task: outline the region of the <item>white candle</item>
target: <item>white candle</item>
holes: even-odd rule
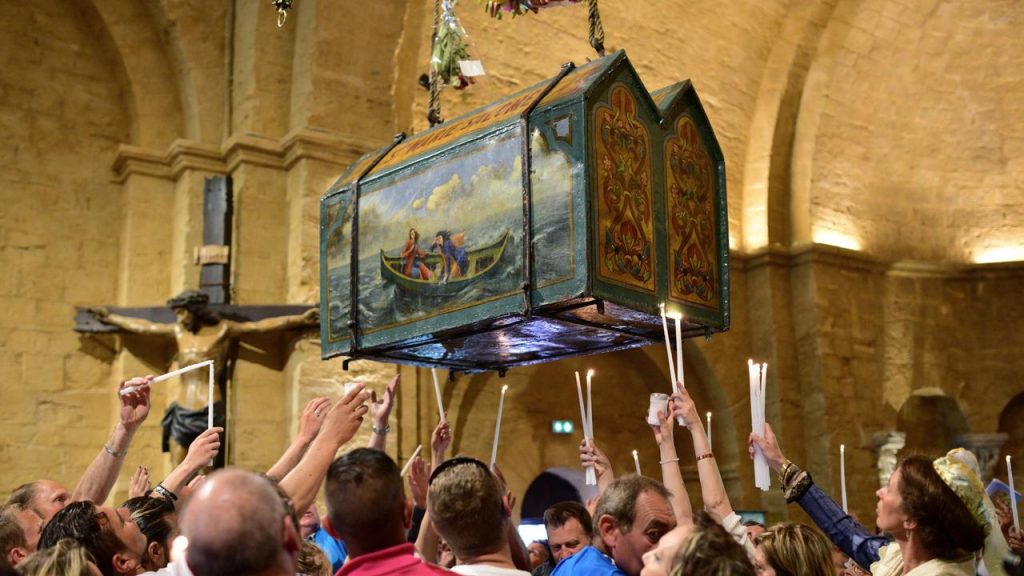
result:
[[[153,384],[161,382],[190,371],[195,370],[207,366],[212,366],[214,362],[213,360],[209,360],[187,366],[179,369],[156,377],[151,380],[151,384]],[[123,396],[137,391],[140,388],[136,386],[129,386],[120,390],[119,394]]]
[[[418,445],[407,462],[403,467],[400,474],[403,477],[405,477],[411,467],[412,463],[419,454],[422,448],[422,445]]]
[[[639,461],[638,456],[638,451],[634,449],[632,453],[635,465],[636,473],[639,477],[642,475]]]
[[[500,427],[502,418],[504,397],[509,385],[503,385],[499,402],[499,406],[497,416],[490,463],[491,468],[495,465],[496,461],[500,432]]]
[[[707,427],[707,434],[708,446],[709,450],[711,449],[712,439],[711,422],[712,414],[709,410],[706,414]]]
[[[590,445],[590,435],[588,419],[588,409],[584,403],[581,383],[579,371],[575,371],[575,376],[581,415],[581,426],[586,445]],[[593,466],[585,466],[585,481],[586,485],[596,485],[596,472]]]
[[[593,426],[592,393],[592,377],[594,373],[592,369],[587,371],[587,421],[586,425],[587,431],[587,437],[592,443],[594,438]]]
[[[1020,531],[1020,525],[1018,511],[1017,501],[1014,486],[1013,470],[1012,469],[1011,456],[1007,455],[1006,458],[1008,483],[1009,489],[1009,497],[1011,504],[1014,526],[1016,530]]]
[[[436,396],[439,415],[439,421],[445,421],[444,411],[441,392],[437,375],[436,370],[437,369],[431,368],[431,372]]]
[[[208,429],[214,427],[214,366],[212,360],[209,364],[208,383],[209,388],[208,397]]]
[[[674,394],[676,390],[676,380],[675,363],[672,356],[671,345],[668,328],[667,320],[664,303],[659,304],[661,314],[666,352],[671,382],[670,389],[670,394]]]
[[[575,375],[581,418],[581,427],[585,440],[589,440],[589,433],[587,429],[587,410],[584,402],[579,371],[575,371]]]
[[[152,383],[157,383],[174,377],[187,372],[209,365],[213,365],[214,361],[212,360],[205,361],[190,365],[168,373],[153,378]]]
[[[848,508],[846,484],[845,463],[845,444],[840,444],[840,471],[841,493],[841,498],[843,511],[848,514]]]
[[[675,314],[674,317],[675,325],[676,347],[676,375],[680,386],[685,388],[684,372],[683,361],[681,324],[682,316],[681,314]]]

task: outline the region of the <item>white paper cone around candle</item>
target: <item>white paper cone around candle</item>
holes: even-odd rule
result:
[[[1020,524],[1018,512],[1018,508],[1014,485],[1013,471],[1012,469],[1011,456],[1007,455],[1006,458],[1008,484],[1009,488],[1009,496],[1014,524],[1014,528],[1019,531],[1020,529]]]
[[[441,391],[435,367],[431,369],[431,373],[436,396],[437,404],[439,415],[439,421],[444,421],[445,419]]]
[[[151,381],[151,384],[155,384],[183,374],[187,372],[201,368],[205,366],[212,366],[214,362],[213,360],[210,360],[190,365],[168,373],[154,377]],[[119,391],[119,395],[125,395],[137,391],[140,387],[133,386],[129,386]]]
[[[668,413],[668,407],[669,397],[667,394],[657,393],[651,393],[649,401],[649,409],[646,421],[650,426],[660,426],[659,412]]]
[[[490,462],[490,466],[493,467],[496,462],[497,452],[499,443],[500,431],[500,427],[502,418],[504,398],[508,388],[508,385],[502,385],[501,393],[496,421],[495,430],[492,448],[492,452]]]
[[[843,511],[848,514],[848,508],[846,484],[845,463],[845,444],[840,444],[840,470],[841,492],[841,499]]]
[[[638,476],[642,476],[640,465],[638,457],[638,451],[634,449],[632,453],[635,465],[636,473]]]
[[[412,463],[419,454],[423,446],[419,444],[403,467],[400,474],[403,477],[405,477],[411,467]]]

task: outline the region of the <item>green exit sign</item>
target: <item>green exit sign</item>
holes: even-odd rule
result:
[[[574,423],[570,420],[553,420],[551,427],[553,433],[560,435],[568,435],[573,433],[574,429]]]

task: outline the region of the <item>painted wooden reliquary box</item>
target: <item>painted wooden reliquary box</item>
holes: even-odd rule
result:
[[[728,242],[724,160],[707,117],[689,80],[648,94],[623,51],[579,67],[565,66],[558,76],[453,120],[369,154],[352,164],[321,200],[322,357],[345,356],[470,371],[493,370],[650,344],[664,340],[658,304],[684,316],[684,338],[729,329]]]

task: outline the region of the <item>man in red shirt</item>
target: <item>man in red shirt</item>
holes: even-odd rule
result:
[[[414,545],[406,542],[406,531],[411,526],[412,503],[406,499],[399,468],[387,454],[371,448],[360,448],[343,455],[333,462],[328,472],[325,485],[329,530],[344,541],[349,553],[349,559],[336,576],[417,575],[435,576],[452,573],[439,567],[425,563],[414,554]]]

